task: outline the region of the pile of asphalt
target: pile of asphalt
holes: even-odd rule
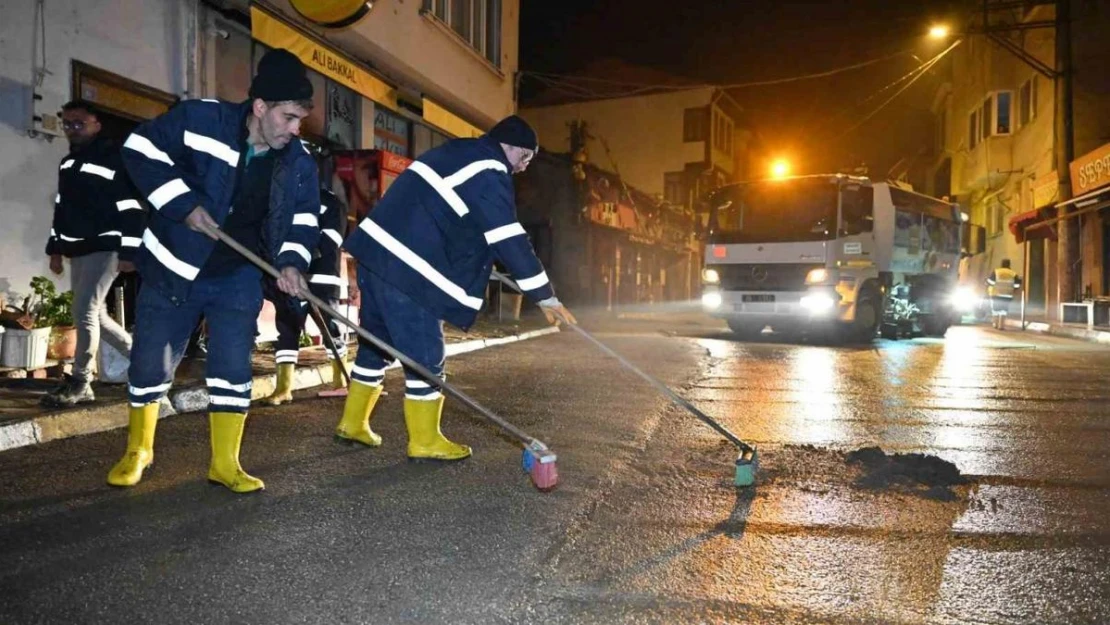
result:
[[[888,454],[878,447],[866,447],[847,453],[844,460],[849,464],[856,466],[862,471],[856,482],[857,487],[875,490],[896,490],[908,492],[933,499],[952,500],[958,498],[952,487],[967,484],[968,480],[954,464],[935,456],[917,453],[903,454]]]

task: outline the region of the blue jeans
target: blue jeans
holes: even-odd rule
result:
[[[358,282],[361,295],[360,324],[364,329],[438,376],[442,377],[445,357],[443,322],[418,304],[407,295],[360,266],[358,272]],[[352,374],[352,379],[371,386],[380,386],[384,378],[384,368],[395,359],[361,339]],[[406,399],[434,400],[441,398],[441,393],[422,378],[405,367]]]
[[[184,354],[191,334],[202,317],[206,320],[209,346],[206,367],[210,411],[246,413],[250,405],[252,373],[251,358],[262,301],[261,273],[253,267],[245,266],[228,275],[201,279],[194,282],[188,300],[176,306],[161,292],[147,284],[142,285],[136,303],[136,320],[129,373],[129,400],[134,407],[160,400],[171,387],[174,373]]]

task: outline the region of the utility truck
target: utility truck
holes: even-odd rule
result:
[[[974,295],[957,288],[963,214],[957,205],[911,191],[892,183],[838,174],[789,177],[731,184],[709,196],[704,267],[702,271],[702,307],[711,315],[726,320],[732,331],[741,338],[753,338],[769,328],[776,332],[816,332],[840,342],[868,342],[878,334],[891,339],[913,336],[942,337],[965,309],[974,305]]]

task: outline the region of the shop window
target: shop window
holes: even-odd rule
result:
[[[432,148],[438,147],[451,139],[448,135],[433,130],[431,134],[432,134]]]
[[[331,144],[352,150],[356,147],[359,134],[360,106],[360,96],[354,91],[339,83],[327,80],[327,89],[326,137]]]
[[[432,133],[430,128],[421,124],[414,124],[413,131],[413,158],[419,158],[425,152],[431,149]]]
[[[374,113],[374,143],[375,149],[387,151],[406,157],[411,157],[411,143],[412,125],[409,120],[388,110],[381,106],[376,106]]]

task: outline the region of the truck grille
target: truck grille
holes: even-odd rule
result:
[[[809,271],[824,265],[810,264],[777,263],[779,264],[727,264],[709,265],[718,272],[721,279],[721,289],[726,290],[765,291],[802,291],[805,287],[805,278]]]

